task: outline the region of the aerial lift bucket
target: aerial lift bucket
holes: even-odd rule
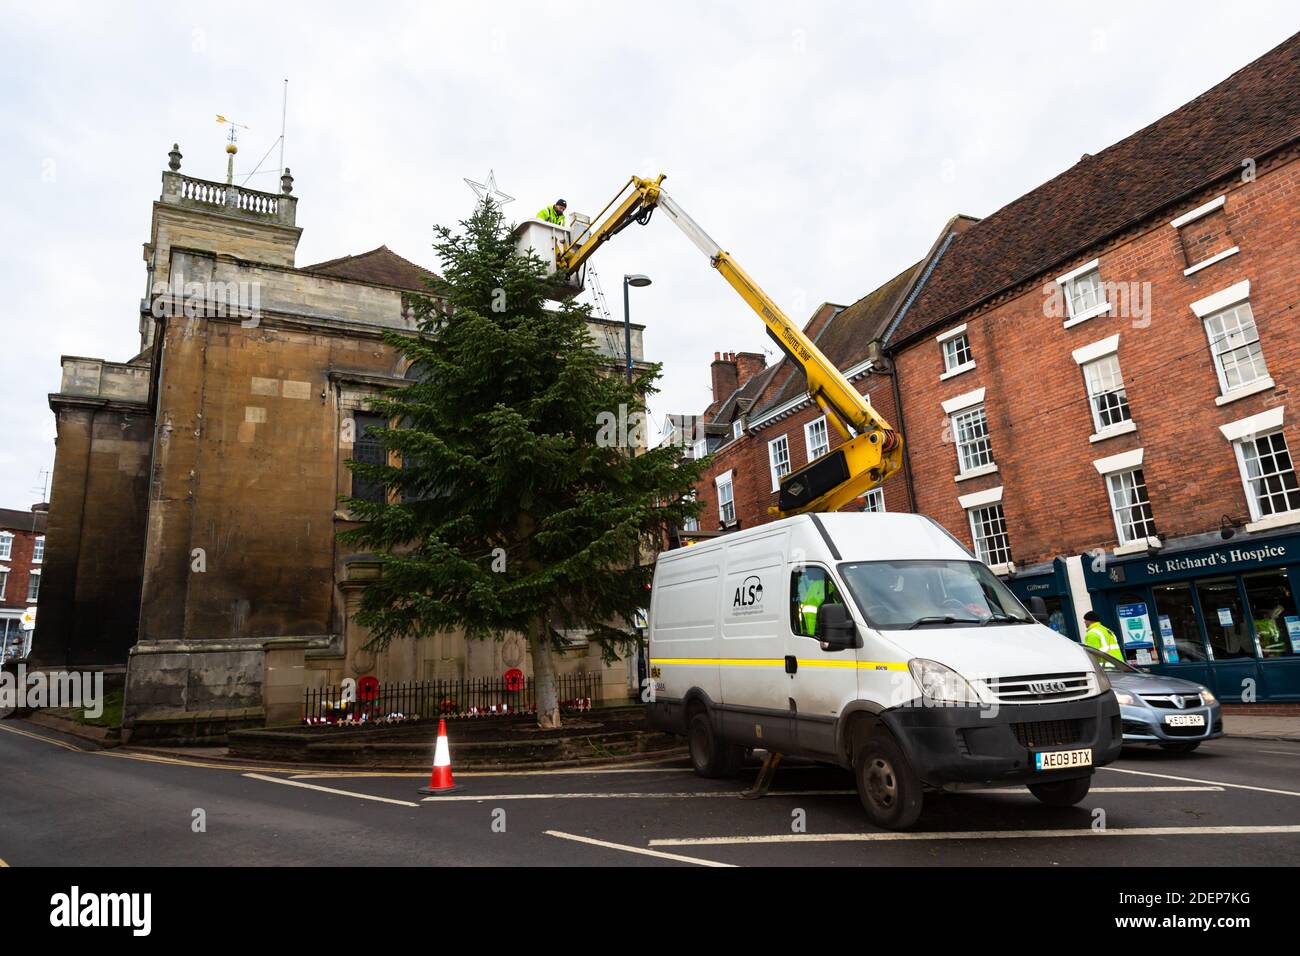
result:
[[[579,214],[570,214],[570,226],[561,226],[538,219],[532,219],[519,223],[512,232],[517,251],[522,255],[533,252],[547,265],[548,274],[554,277],[552,298],[559,300],[569,300],[584,290],[583,269],[568,277],[558,272],[556,265],[557,254],[571,243],[574,235],[582,233],[590,225],[590,218]]]

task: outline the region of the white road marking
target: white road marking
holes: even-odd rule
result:
[[[1035,830],[947,832],[893,832],[806,834],[781,834],[752,836],[652,839],[649,846],[697,846],[787,843],[926,841],[947,840],[1018,839],[1053,839],[1077,837],[1124,837],[1147,836],[1300,834],[1300,825],[1280,825],[1276,826],[1252,826],[1154,827],[1094,829],[1090,828]]]
[[[1216,786],[1228,788],[1300,797],[1300,791],[1292,791],[1219,781],[1214,781],[1141,771],[1125,769],[1108,766],[1099,769],[1106,771],[1173,780],[1181,782]]]
[[[353,792],[254,773],[244,773],[243,777],[294,787],[313,790],[332,794],[409,807],[419,807],[419,803],[372,795]]]
[[[736,865],[731,864],[651,850],[645,848],[603,841],[559,831],[548,830],[544,831],[545,835],[572,841],[635,854],[648,856],[710,867],[727,868],[732,868]]]
[[[424,797],[424,802],[477,801],[582,799],[648,799],[739,798],[740,791],[714,791],[688,792],[585,792],[506,794],[468,794]],[[856,795],[855,790],[841,790],[819,791],[769,791],[768,796],[833,796]]]
[[[8,868],[9,865],[4,859],[0,858],[0,868]]]
[[[478,778],[571,775],[590,775],[648,773],[693,773],[692,768],[672,768],[648,767],[647,768],[575,769],[525,770],[515,771],[455,771],[455,777]],[[300,770],[293,774],[293,779],[360,778],[372,777],[413,778],[425,778],[429,776],[429,771],[333,771],[305,772]]]
[[[1295,757],[1300,757],[1300,752],[1291,751],[1260,750],[1256,752],[1270,754],[1285,755]]]
[[[1153,786],[1147,787],[1092,787],[1089,791],[1089,795],[1101,793],[1161,793],[1184,792],[1222,792],[1224,788],[1220,786]],[[987,794],[1013,794],[1026,795],[1030,792],[1025,787],[974,790],[968,791],[958,791],[963,795],[972,794],[976,795]]]

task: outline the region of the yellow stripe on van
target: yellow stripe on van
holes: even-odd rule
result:
[[[713,666],[761,666],[785,667],[785,658],[765,659],[680,658],[652,658],[649,664],[656,665]],[[798,666],[806,667],[861,669],[876,671],[904,671],[908,670],[906,662],[888,662],[821,659],[798,659]]]

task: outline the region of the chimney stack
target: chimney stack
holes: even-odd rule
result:
[[[715,403],[724,402],[739,386],[739,378],[735,353],[723,353],[715,352],[715,358],[711,365],[713,399]]]
[[[766,357],[762,353],[746,352],[734,353],[738,374],[738,387],[743,387],[754,375],[763,371],[766,366]]]

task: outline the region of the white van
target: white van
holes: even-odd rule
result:
[[[646,716],[653,727],[686,736],[696,773],[710,777],[734,774],[748,748],[829,761],[853,770],[863,804],[875,824],[904,829],[918,818],[925,788],[958,789],[1025,784],[1038,799],[1053,806],[1075,805],[1087,795],[1094,769],[1117,758],[1121,747],[1120,710],[1105,674],[1082,647],[1035,620],[991,571],[934,520],[916,514],[828,513],[792,517],[658,555],[649,620],[649,659],[652,690]]]

